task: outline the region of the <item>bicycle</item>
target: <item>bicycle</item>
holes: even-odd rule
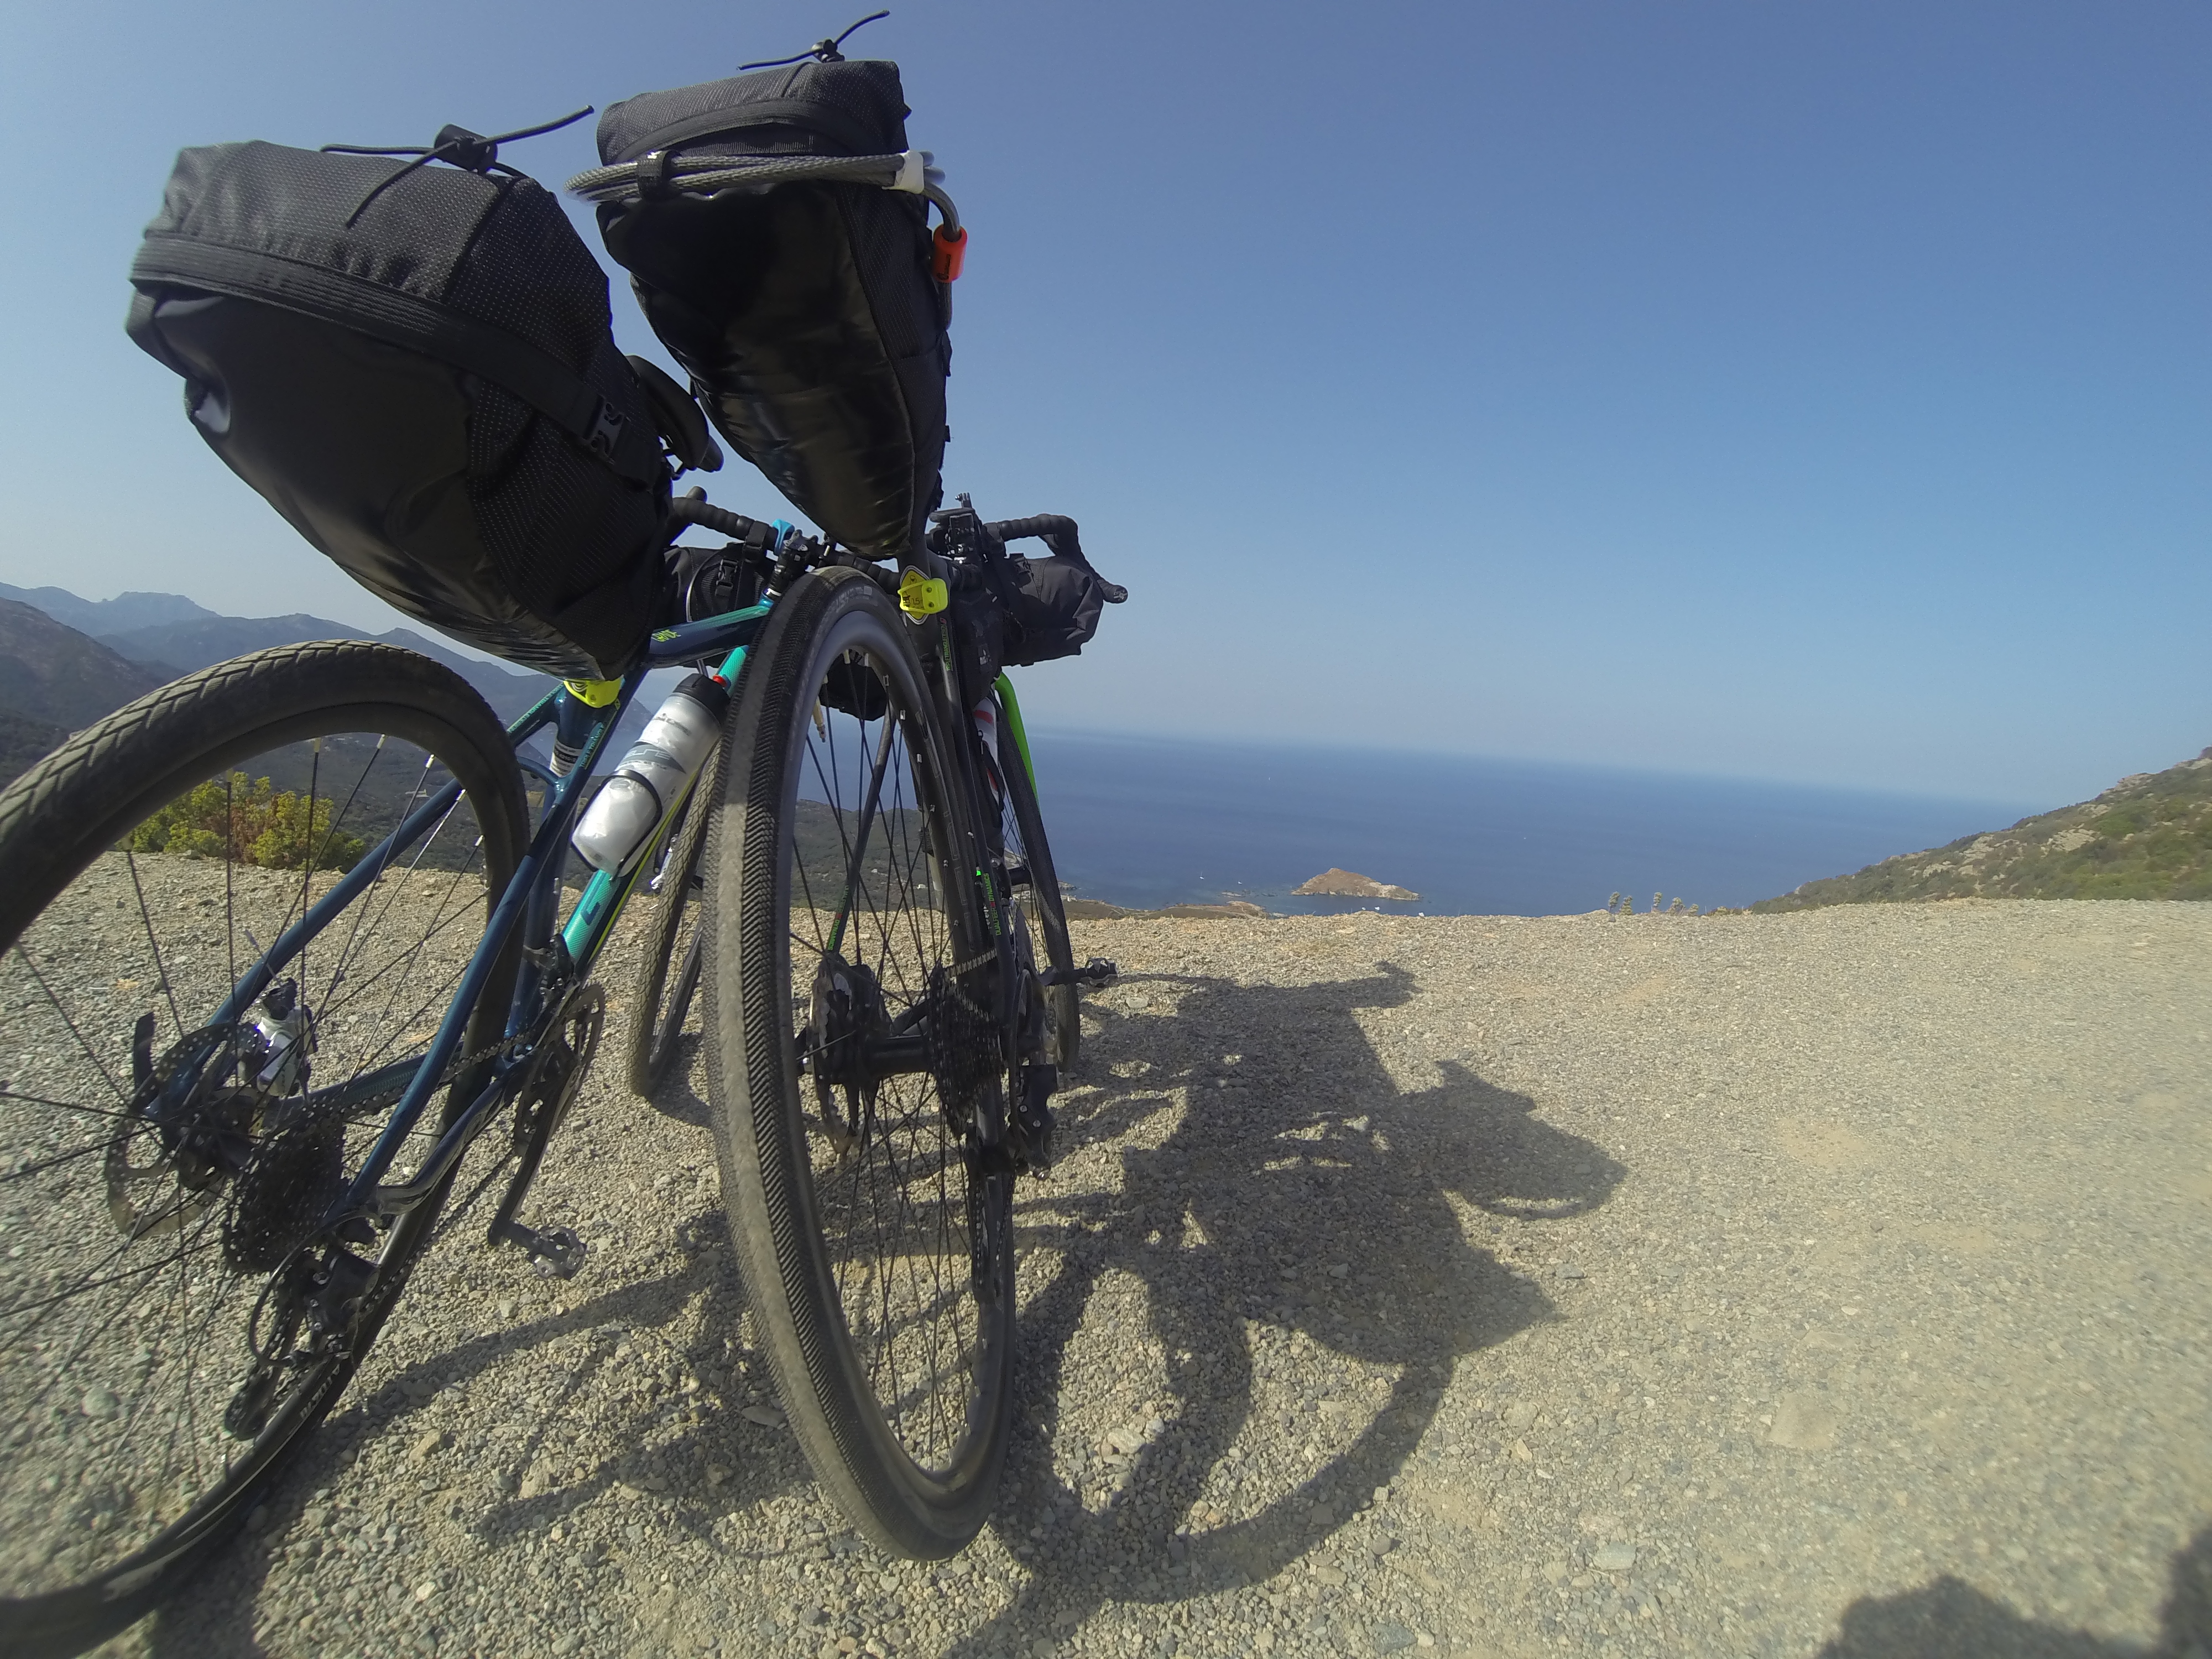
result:
[[[20,1651],[79,1651],[149,1611],[237,1523],[337,1400],[398,1300],[453,1193],[507,1183],[484,1234],[566,1275],[584,1255],[575,1235],[520,1219],[527,1191],[601,1044],[608,1004],[591,970],[627,902],[659,879],[631,1061],[665,1071],[696,1004],[733,1245],[785,1413],[826,1490],[879,1548],[915,1558],[949,1556],[972,1538],[991,1509],[1008,1439],[1013,1360],[1012,1182],[1051,1161],[1051,1094],[1079,1047],[1079,985],[1110,976],[1111,963],[1074,964],[1013,689],[990,657],[992,564],[1020,534],[1076,535],[1064,519],[987,526],[966,503],[936,516],[927,550],[899,577],[817,539],[710,507],[695,493],[673,503],[678,520],[726,535],[754,604],[658,630],[623,680],[566,683],[505,728],[457,674],[394,646],[338,641],[270,649],[185,678],[81,732],[0,796],[0,974],[9,1042],[0,1053],[0,1395],[7,1418],[0,1471],[0,1615]],[[708,665],[732,691],[720,751],[620,869],[594,873],[564,915],[561,871],[587,789],[648,670]]]

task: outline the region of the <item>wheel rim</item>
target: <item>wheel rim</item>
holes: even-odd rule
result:
[[[917,1474],[942,1484],[959,1481],[990,1435],[1007,1314],[1000,1288],[1004,1248],[1004,1179],[976,1175],[975,1122],[1004,1110],[998,1079],[946,1080],[941,1068],[885,1076],[865,1085],[827,1081],[864,1026],[893,1037],[927,1028],[954,969],[976,959],[966,925],[947,909],[948,875],[965,864],[950,843],[949,791],[918,702],[922,694],[895,641],[865,612],[830,630],[802,686],[782,858],[791,1006],[805,1070],[797,1081],[805,1112],[812,1202],[852,1354],[885,1425]],[[835,1018],[826,1004],[840,995],[849,1006]],[[960,984],[985,985],[972,965]]]
[[[391,829],[451,781],[444,768],[413,744],[343,726],[246,756],[133,805],[125,833],[70,879],[0,959],[0,1595],[47,1595],[112,1572],[235,1492],[325,1400],[357,1333],[331,1343],[293,1315],[297,1297],[273,1291],[360,1163],[429,1041],[484,926],[484,853],[471,802],[464,795],[335,916],[276,976],[281,985],[233,1023],[215,1023],[234,981]],[[436,1114],[428,1112],[396,1165],[409,1169],[428,1150]],[[368,1232],[354,1247],[373,1261],[390,1236]]]

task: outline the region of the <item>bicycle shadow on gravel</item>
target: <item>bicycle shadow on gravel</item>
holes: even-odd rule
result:
[[[1409,975],[1387,964],[1371,977],[1288,988],[1132,975],[1121,987],[1173,986],[1180,1004],[1170,1016],[1115,1012],[1123,997],[1097,1003],[1079,1081],[1095,1091],[1067,1097],[1062,1131],[1068,1152],[1121,1137],[1120,1188],[1080,1192],[1081,1158],[1022,1194],[1023,1244],[1045,1277],[1024,1299],[1018,1366],[1024,1402],[994,1527],[1032,1573],[1012,1607],[951,1650],[990,1655],[1082,1621],[1106,1601],[1159,1604],[1266,1580],[1324,1542],[1413,1455],[1459,1362],[1553,1315],[1535,1284],[1469,1242],[1460,1208],[1524,1219],[1579,1214],[1604,1202],[1626,1172],[1591,1144],[1537,1120],[1531,1102],[1447,1060],[1434,1087],[1401,1091],[1370,1045],[1354,1013],[1404,1006],[1417,988]],[[1174,1409],[1122,1467],[1082,1441],[1102,1425],[1061,1428],[1096,1387],[1072,1352],[1094,1297],[1111,1293],[1116,1274],[1137,1280]],[[1328,1414],[1297,1372],[1362,1367],[1387,1383],[1387,1397],[1361,1399],[1344,1376],[1357,1433],[1329,1454],[1310,1449]],[[1314,1345],[1306,1357],[1285,1354],[1269,1326]],[[1164,1111],[1173,1126],[1155,1146],[1146,1121]],[[1207,1482],[1224,1465],[1240,1472],[1226,1493]],[[1138,1348],[1137,1332],[1121,1329],[1118,1351]],[[1178,1121],[1170,1091],[1188,1091]]]
[[[704,1039],[699,1030],[693,1029],[679,1033],[677,1047],[665,1077],[645,1103],[659,1114],[689,1127],[703,1130],[713,1129],[712,1105],[692,1088],[690,1081]]]
[[[653,1534],[678,1529],[708,1540],[715,1520],[733,1507],[750,1508],[812,1480],[793,1442],[745,1423],[741,1398],[748,1386],[774,1397],[765,1364],[749,1348],[729,1352],[744,1304],[720,1206],[702,1207],[675,1230],[681,1261],[672,1272],[617,1278],[568,1310],[475,1335],[416,1358],[368,1389],[351,1390],[264,1499],[269,1522],[258,1534],[242,1530],[217,1551],[198,1583],[149,1615],[145,1651],[159,1659],[251,1659],[288,1648],[256,1637],[253,1610],[285,1553],[296,1543],[325,1541],[301,1519],[325,1489],[357,1505],[383,1485],[404,1530],[419,1544],[449,1528],[492,1553],[543,1533],[611,1494],[649,1509]],[[552,1392],[552,1407],[517,1407],[526,1430],[466,1462],[436,1396],[478,1384],[498,1367],[531,1366],[532,1386]],[[652,1408],[665,1389],[641,1404],[599,1384],[622,1370],[664,1370],[676,1362],[693,1374],[722,1380],[672,1425]],[[556,1458],[562,1477],[537,1492],[524,1483],[563,1437],[592,1444]],[[385,1553],[374,1561],[379,1574],[450,1577],[451,1562],[403,1564]],[[481,1249],[481,1222],[471,1212],[434,1249]],[[586,1553],[586,1566],[607,1565],[624,1553],[622,1542]],[[447,1437],[424,1460],[408,1450],[428,1431]],[[579,1414],[578,1401],[618,1415],[615,1424],[589,1422]],[[702,1492],[698,1477],[711,1464],[725,1467],[725,1480]],[[374,1474],[356,1465],[373,1453],[383,1467]],[[374,1644],[374,1624],[349,1635]],[[675,1329],[688,1323],[695,1334],[679,1341]],[[480,1401],[465,1414],[484,1420]]]
[[[2169,1595],[2160,1609],[2160,1635],[2150,1648],[2023,1617],[1984,1592],[1948,1574],[1915,1590],[1885,1598],[1862,1598],[1844,1611],[1838,1636],[1822,1647],[1818,1659],[2203,1659],[2212,1653],[2212,1528],[2201,1530],[2171,1559]]]

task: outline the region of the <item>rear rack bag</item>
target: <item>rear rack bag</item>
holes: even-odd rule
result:
[[[657,618],[670,489],[648,404],[612,337],[605,276],[552,194],[527,179],[398,162],[252,143],[184,149],[133,266],[129,332],[150,354],[185,377],[187,411],[204,441],[312,544],[390,605],[440,631],[524,665],[569,678],[613,678],[635,661]]]
[[[938,499],[945,437],[949,303],[931,270],[930,239],[922,198],[863,184],[798,182],[702,197],[671,191],[635,204],[601,205],[599,221],[609,254],[631,272],[636,297],[655,332],[691,377],[721,434],[830,538],[870,557],[911,557]],[[611,166],[661,154],[853,156],[903,153],[906,111],[896,65],[886,61],[810,62],[633,98],[608,108],[597,128],[601,161]]]

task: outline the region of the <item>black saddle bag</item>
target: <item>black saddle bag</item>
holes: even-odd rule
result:
[[[930,234],[921,198],[855,182],[793,182],[691,195],[668,187],[598,210],[606,249],[628,270],[647,320],[695,383],[719,430],[805,514],[839,543],[871,557],[911,557],[939,497],[945,421],[949,302],[933,273]],[[713,155],[735,157],[897,155],[908,149],[898,68],[887,61],[811,61],[637,97],[609,107],[597,128],[600,157],[609,165]]]
[[[657,619],[669,533],[669,478],[645,394],[613,341],[605,276],[550,192],[526,179],[248,143],[183,150],[133,267],[129,332],[142,347],[185,378],[186,408],[203,439],[313,544],[399,611],[444,633],[525,665],[569,678],[615,678],[635,659]]]

